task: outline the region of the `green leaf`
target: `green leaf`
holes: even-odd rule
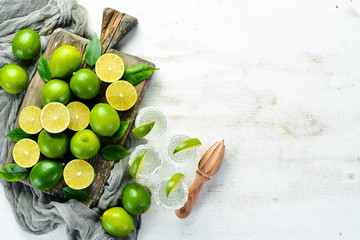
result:
[[[133,119],[127,121],[121,122],[120,126],[118,130],[113,136],[109,137],[109,139],[108,139],[110,142],[114,142],[122,138],[125,134],[127,130],[129,125],[133,120]]]
[[[30,138],[32,135],[25,132],[19,127],[18,128],[14,128],[11,132],[6,135],[5,138],[8,137],[13,141],[16,142],[20,141],[22,139],[26,138]]]
[[[109,145],[101,149],[101,153],[106,160],[115,161],[117,161],[126,157],[130,155],[131,153],[127,151],[124,147],[117,145]]]
[[[141,82],[147,79],[155,70],[159,70],[159,68],[154,68],[145,64],[138,64],[134,66],[129,68],[126,68],[123,75],[121,79],[129,82],[133,85],[139,84]]]
[[[66,198],[70,199],[74,199],[79,201],[80,202],[85,202],[91,200],[96,200],[88,195],[87,193],[82,190],[76,190],[69,187],[66,187],[62,189],[64,194]]]
[[[96,32],[94,38],[90,41],[86,48],[85,57],[85,59],[88,65],[92,67],[93,66],[94,66],[97,60],[101,55],[101,43],[96,34]]]
[[[28,174],[28,170],[19,166],[19,165],[12,163],[14,164],[9,164],[0,169],[0,177],[1,177],[5,180],[10,182],[14,182],[23,180]]]
[[[49,63],[47,59],[42,56],[42,54],[40,54],[40,58],[38,62],[38,67],[37,65],[38,72],[40,76],[43,80],[44,82],[48,82],[53,79],[52,78],[49,66]]]

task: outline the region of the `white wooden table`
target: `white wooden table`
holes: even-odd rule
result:
[[[148,142],[161,150],[167,137],[180,133],[201,139],[204,145],[197,152],[197,160],[214,141],[224,139],[227,147],[223,166],[215,177],[206,184],[192,214],[185,220],[178,219],[172,211],[162,209],[154,203],[149,211],[143,215],[143,222],[139,240],[165,239],[172,240],[224,239],[261,240],[267,239],[286,240],[360,240],[360,5],[357,1],[343,0],[294,1],[278,0],[273,1],[231,0],[168,1],[164,0],[144,1],[137,0],[127,1],[94,1],[78,0],[89,10],[89,26],[99,34],[103,8],[110,7],[137,17],[140,24],[118,45],[122,51],[141,57],[155,63],[161,70],[155,73],[147,91],[142,106],[156,106],[164,111],[168,119],[168,127],[165,137]],[[2,190],[0,190],[0,226],[1,236],[7,236],[14,240],[21,239],[41,240],[66,238],[64,225],[48,235],[36,236],[20,231]],[[161,179],[179,171],[185,173],[185,183],[190,186],[194,178],[197,165],[197,161],[177,170],[165,162],[164,167],[145,184],[155,186]]]

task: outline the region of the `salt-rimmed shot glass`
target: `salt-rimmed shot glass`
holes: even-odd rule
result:
[[[163,112],[159,109],[155,107],[146,107],[142,109],[141,109],[137,115],[135,121],[135,127],[138,127],[144,124],[149,123],[155,121],[155,124],[151,131],[143,138],[148,139],[154,139],[160,137],[165,131],[167,127],[167,120]]]
[[[170,179],[170,177],[167,178],[163,179],[158,185],[155,191],[155,199],[156,203],[164,208],[169,209],[176,209],[180,208],[184,205],[188,198],[188,188],[181,180],[177,188],[167,197],[166,195],[166,191],[168,182]]]
[[[183,142],[188,139],[189,139],[189,137],[185,135],[176,135],[167,140],[165,144],[165,148],[164,155],[166,160],[171,164],[176,167],[180,167],[184,166],[189,163],[195,158],[196,152],[196,148],[193,148],[189,150],[183,152],[179,152],[175,154],[173,153],[176,147]]]
[[[141,173],[139,173],[139,178],[146,178],[156,173],[161,167],[163,163],[160,152],[155,148],[154,147],[147,144],[143,144],[136,147],[134,151],[131,154],[129,159],[129,163],[130,167],[133,161],[134,161],[136,157],[146,151],[146,154],[144,160],[144,164],[143,169]]]

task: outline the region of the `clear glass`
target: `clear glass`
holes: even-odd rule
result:
[[[139,178],[143,177],[144,178],[148,177],[153,174],[157,172],[159,170],[163,163],[160,152],[156,149],[150,145],[144,144],[145,145],[141,145],[137,146],[130,156],[129,161],[129,163],[130,167],[132,163],[139,154],[141,154],[146,151],[147,152],[144,159],[144,164],[142,172],[139,174]]]
[[[179,152],[175,154],[173,154],[175,148],[181,143],[188,139],[189,139],[189,137],[185,135],[175,135],[166,142],[165,147],[165,152],[164,154],[167,161],[176,167],[180,167],[185,165],[190,162],[195,158],[196,152],[196,148],[191,149],[183,152]]]
[[[156,189],[155,194],[155,200],[157,204],[167,209],[176,209],[180,208],[184,205],[188,198],[188,188],[181,180],[177,188],[167,197],[166,196],[166,192],[168,181],[170,180],[170,176],[169,178],[163,179],[159,184]]]
[[[165,131],[167,127],[167,120],[165,116],[162,111],[155,107],[146,107],[139,111],[139,112],[135,120],[135,126],[138,127],[144,124],[149,123],[155,121],[155,124],[153,128],[149,133],[149,134],[144,137],[146,139],[153,139],[161,136]]]

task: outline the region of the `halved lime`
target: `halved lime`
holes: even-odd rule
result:
[[[119,80],[122,76],[124,72],[125,68],[124,63],[121,57],[116,54],[110,53],[106,53],[99,57],[95,65],[95,71],[97,75],[102,81],[110,83]]]
[[[155,121],[152,122],[148,123],[147,123],[133,129],[132,131],[134,135],[138,138],[142,138],[144,137],[151,131],[155,124]]]
[[[40,121],[42,126],[47,132],[52,133],[58,133],[62,132],[66,130],[70,123],[70,113],[68,109],[61,103],[57,102],[51,102],[46,105],[42,110],[40,117]]]
[[[183,152],[192,149],[192,148],[201,146],[202,144],[199,139],[195,138],[190,138],[179,144],[174,150],[173,154],[180,152]]]
[[[134,86],[130,83],[126,81],[120,80],[122,81],[116,81],[112,83],[108,86],[105,95],[106,93],[106,98],[109,104],[114,108],[119,111],[125,111],[129,109],[134,106],[137,100],[137,92]]]
[[[83,103],[78,101],[73,101],[75,102],[71,102],[65,107],[67,107],[70,113],[70,122],[68,128],[74,131],[79,131],[84,129],[89,125],[90,119],[90,111],[88,107]]]
[[[178,186],[180,182],[181,181],[183,180],[185,176],[183,176],[185,175],[181,173],[177,173],[173,175],[168,182],[166,192],[166,197],[168,197],[171,193],[175,191],[175,190]]]
[[[79,159],[74,159],[69,162],[65,167],[63,173],[63,177],[66,184],[70,187],[77,190],[83,189],[89,186],[93,181],[95,177],[95,173],[94,169],[91,164],[83,160]]]
[[[22,139],[16,143],[14,147],[12,152],[14,161],[20,166],[24,168],[29,168],[35,165],[38,161],[40,157],[40,150],[38,145],[35,141],[31,139],[25,138],[26,139]]]
[[[40,121],[41,110],[39,107],[35,106],[26,106],[21,112],[19,116],[19,124],[22,130],[29,134],[35,134],[39,133],[42,129],[42,127]]]
[[[130,173],[133,178],[138,179],[139,177],[139,175],[142,171],[144,164],[144,160],[146,153],[146,151],[140,154],[136,157],[131,165],[130,169]]]

